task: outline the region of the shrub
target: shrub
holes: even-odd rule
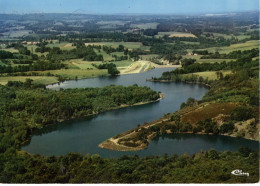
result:
[[[253,110],[251,109],[253,108],[242,106],[240,107],[238,107],[234,109],[231,113],[231,119],[237,121],[244,121],[249,119],[255,117],[255,114]]]
[[[234,123],[230,121],[230,122],[225,123],[222,125],[221,125],[220,129],[220,133],[224,134],[222,133],[228,133],[233,132],[234,128]]]

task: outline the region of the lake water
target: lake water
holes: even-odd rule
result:
[[[170,154],[176,154],[180,155],[184,153],[191,154],[204,150],[208,150],[211,148],[221,151],[228,150],[235,151],[241,146],[248,146],[253,149],[258,150],[258,142],[244,139],[223,136],[207,135],[185,134],[169,134],[157,137],[151,141],[147,149],[133,152],[120,152],[99,148],[98,144],[105,140],[118,134],[131,129],[135,127],[139,124],[152,121],[161,117],[165,114],[173,112],[179,109],[181,103],[186,101],[190,97],[197,99],[201,99],[203,95],[207,92],[207,88],[201,85],[197,85],[178,83],[170,83],[150,82],[145,80],[153,77],[159,77],[165,71],[173,70],[165,68],[163,69],[156,69],[146,72],[137,74],[123,75],[116,77],[103,77],[73,81],[67,81],[60,84],[49,85],[48,88],[52,89],[67,88],[101,87],[113,84],[126,86],[136,84],[140,86],[147,86],[156,91],[160,91],[165,94],[165,98],[158,102],[115,110],[110,111],[94,116],[75,119],[48,126],[35,132],[29,144],[22,147],[21,149],[33,154],[37,153],[48,156],[53,155],[63,155],[69,152],[78,152],[84,154],[99,154],[103,157],[119,157],[123,155],[137,155],[141,156]]]

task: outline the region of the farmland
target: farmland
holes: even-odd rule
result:
[[[58,79],[55,77],[38,76],[15,76],[11,77],[0,77],[0,83],[1,85],[5,85],[9,82],[7,81],[18,81],[25,82],[27,78],[28,79],[32,79],[34,84],[42,84],[46,85],[56,83],[58,82]]]
[[[187,37],[196,38],[196,36],[190,33],[180,32],[159,32],[158,35],[156,35],[157,38],[162,37],[166,35],[170,37]]]
[[[229,46],[225,47],[215,47],[207,48],[205,49],[209,51],[210,52],[216,52],[216,51],[220,53],[227,53],[238,50],[244,51],[245,50],[249,50],[254,48],[258,48],[259,44],[259,40],[251,40],[244,43],[234,44],[233,44]]]

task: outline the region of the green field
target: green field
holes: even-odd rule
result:
[[[100,62],[94,61],[85,61],[82,59],[72,59],[74,60],[65,61],[64,64],[67,64],[70,69],[84,69],[82,70],[97,69],[91,64],[95,64],[97,65],[102,64],[101,60]],[[113,63],[118,67],[125,67],[130,65],[134,62],[127,60],[123,60],[125,61],[118,61],[110,62],[108,63]],[[107,62],[102,62],[105,63]]]
[[[63,63],[67,65],[68,65],[69,69],[81,69],[85,70],[90,69],[96,69],[95,67],[90,64],[94,63],[96,64],[100,64],[103,62],[91,62],[85,61],[82,59],[71,59],[73,60],[68,60],[64,62]]]
[[[76,48],[75,46],[72,46],[72,43],[65,42],[57,43],[59,42],[55,42],[51,44],[47,44],[47,47],[60,47],[62,51],[63,50],[70,50]]]
[[[206,36],[206,34],[213,34],[214,36],[215,37],[210,36],[209,38],[213,38],[222,37],[226,39],[231,39],[232,37],[236,38],[240,41],[244,39],[250,38],[250,35],[245,35],[242,33],[239,34],[241,35],[237,35],[229,34],[230,35],[226,34],[218,33],[205,32],[201,35]]]
[[[4,37],[8,37],[12,38],[25,36],[30,34],[31,30],[19,30],[17,31],[12,31],[3,33]]]
[[[127,60],[123,61],[118,61],[112,62],[118,67],[126,67],[132,64],[134,62]]]
[[[180,32],[158,32],[158,34],[154,37],[158,38],[162,37],[166,35],[168,35],[170,37],[196,37],[196,36],[190,33]]]
[[[209,50],[207,51],[213,53],[217,51],[220,53],[227,53],[238,50],[244,51],[245,50],[250,50],[254,48],[259,48],[259,41],[257,40],[252,40],[248,41],[244,43],[240,43],[231,45],[227,47],[213,47],[201,49],[199,50]],[[192,49],[189,49],[186,51],[191,52],[192,52]]]
[[[6,64],[1,61],[0,62],[0,65],[4,65]]]
[[[98,50],[99,49],[94,49],[95,52],[99,55],[99,54],[103,55],[104,62],[105,61],[115,60],[114,59],[114,57],[113,59],[112,54],[108,54],[104,51],[101,49],[99,53]]]
[[[219,63],[224,61],[229,62],[233,60],[234,61],[233,59],[199,59],[204,55],[196,55],[198,56],[190,55],[183,55],[182,58],[185,59],[196,59],[196,62],[201,63],[213,63],[217,62]]]
[[[44,75],[48,73],[55,75],[57,75],[67,79],[74,79],[78,78],[79,79],[95,77],[99,76],[103,76],[108,75],[108,73],[106,69],[102,70],[94,69],[89,70],[79,69],[61,69],[59,70],[54,70],[40,71],[36,71],[40,74]]]
[[[200,76],[204,78],[204,79],[208,78],[208,80],[217,80],[217,76],[216,71],[205,71],[207,72],[202,72],[192,73],[181,75],[184,76],[191,76],[192,74]],[[233,72],[229,70],[226,71],[220,71],[222,72],[224,76],[228,74],[230,74]]]
[[[143,46],[141,42],[97,42],[93,43],[86,43],[86,45],[99,45],[104,46],[102,45],[109,46],[116,48],[120,45],[122,45],[126,48],[131,49],[135,49],[143,47],[146,47],[144,46]]]
[[[5,48],[0,50],[8,51],[14,53],[18,53],[19,51],[17,49],[13,48]]]
[[[124,52],[112,52],[111,55],[124,56]]]
[[[151,58],[155,58],[159,56],[158,54],[150,54],[148,55],[140,55],[141,59],[144,60],[150,60]]]
[[[194,42],[186,41],[182,41],[180,42],[185,44],[192,45],[200,45],[200,42]]]
[[[245,39],[249,39],[251,37],[248,35],[237,35],[239,36],[234,36],[240,41]]]
[[[34,80],[33,83],[38,84],[45,84],[45,85],[54,83],[58,82],[57,78],[56,77],[40,76],[10,76],[8,77],[0,77],[0,84],[3,85],[7,84],[8,81],[18,81],[25,82],[25,80],[29,78],[30,79]]]

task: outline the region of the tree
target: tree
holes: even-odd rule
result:
[[[113,76],[120,74],[120,70],[119,72],[116,67],[109,67],[108,69],[108,73]]]
[[[231,112],[231,116],[230,114],[232,120],[239,121],[244,121],[249,119],[255,117],[255,114],[253,110],[252,109],[252,108],[244,106],[241,106],[236,108]]]

